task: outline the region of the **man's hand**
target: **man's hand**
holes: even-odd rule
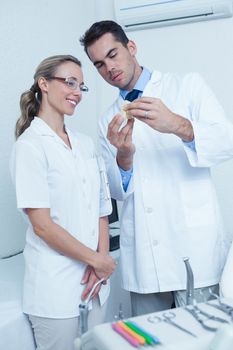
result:
[[[174,134],[179,137],[184,141],[188,142],[192,141],[194,137],[193,128],[191,122],[187,119],[183,117],[172,112],[161,100],[157,98],[146,97],[142,97],[124,107],[127,113],[149,125],[152,128],[162,133],[170,133]]]
[[[127,120],[127,124],[121,128],[121,124],[123,123],[124,119],[120,114],[117,114],[112,120],[109,124],[108,128],[107,137],[109,141],[113,146],[117,148],[117,160],[118,164],[122,169],[127,170],[131,169],[133,161],[133,156],[135,152],[135,146],[132,142],[132,134],[133,130],[134,120],[132,119]]]

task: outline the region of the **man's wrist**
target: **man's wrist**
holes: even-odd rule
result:
[[[127,171],[131,169],[133,165],[133,158],[134,152],[129,154],[123,154],[119,152],[118,152],[116,157],[117,163],[120,168],[125,171]]]
[[[175,116],[176,122],[175,120],[174,130],[171,132],[182,139],[183,141],[188,142],[192,142],[194,138],[194,133],[193,128],[191,122],[187,119],[179,115],[175,114]]]

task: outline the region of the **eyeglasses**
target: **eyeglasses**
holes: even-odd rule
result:
[[[88,88],[84,83],[79,84],[77,80],[75,78],[71,77],[64,78],[60,77],[59,77],[53,76],[55,77],[52,77],[48,80],[57,80],[62,82],[68,86],[71,90],[76,90],[79,86],[80,91],[84,92],[88,92],[89,89]]]

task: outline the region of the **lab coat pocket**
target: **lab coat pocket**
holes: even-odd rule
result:
[[[181,194],[183,206],[183,210],[186,224],[188,228],[199,227],[213,225],[216,223],[215,200],[215,194],[211,183],[207,180],[196,180],[191,182],[188,181],[181,184]]]

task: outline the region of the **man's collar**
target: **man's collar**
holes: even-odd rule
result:
[[[146,67],[142,67],[142,72],[137,81],[134,87],[134,89],[135,89],[139,90],[143,92],[145,88],[151,77],[151,73]],[[123,98],[124,99],[125,97],[129,91],[130,90],[126,90],[120,89],[120,94]]]

